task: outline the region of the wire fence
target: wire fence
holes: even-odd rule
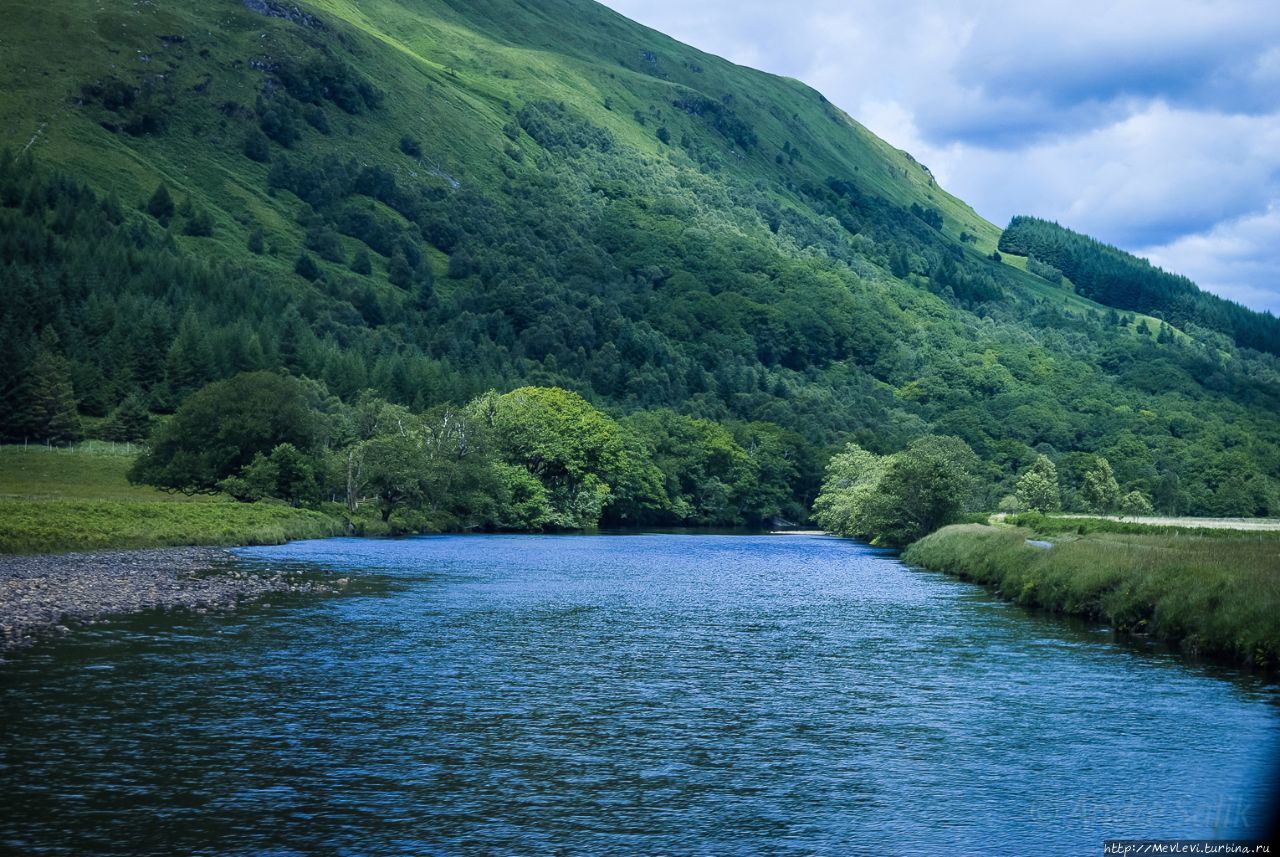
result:
[[[8,444],[0,449],[38,450],[53,453],[87,453],[104,455],[138,455],[147,448],[144,444],[121,441],[87,440],[69,444],[56,444],[49,442],[25,442]]]

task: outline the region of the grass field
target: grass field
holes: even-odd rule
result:
[[[1003,596],[1024,605],[1107,622],[1118,630],[1146,634],[1179,647],[1188,654],[1218,657],[1274,672],[1280,669],[1280,539],[1269,533],[1123,532],[1047,532],[1020,527],[965,524],[942,529],[908,547],[903,561],[992,586]],[[1049,538],[1053,546],[1046,550],[1027,544],[1028,538]]]
[[[195,545],[272,544],[294,539],[336,535],[342,531],[342,522],[318,512],[269,503],[242,504],[223,497],[173,495],[129,484],[124,476],[138,450],[98,443],[66,448],[0,446],[0,553],[37,553],[95,549]]]
[[[128,483],[126,473],[139,451],[136,445],[119,444],[91,441],[71,447],[57,447],[9,445],[0,446],[0,499],[48,500],[53,499],[137,500],[163,500],[169,502],[209,502],[208,496],[187,497],[179,494],[168,494],[147,486],[133,486]]]
[[[1031,512],[1015,515],[995,515],[990,518],[991,523],[1026,527],[1042,535],[1110,533],[1120,534],[1181,536],[1194,535],[1207,537],[1234,538],[1246,533],[1264,537],[1280,538],[1280,519],[1268,518],[1209,518],[1154,516],[1129,517],[1072,514],[1044,514]]]
[[[1053,516],[1060,519],[1073,521],[1086,520],[1101,520],[1142,527],[1205,530],[1224,530],[1266,532],[1280,532],[1280,518],[1205,518],[1166,516],[1096,516],[1063,514]]]

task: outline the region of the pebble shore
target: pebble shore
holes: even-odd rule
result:
[[[274,593],[329,590],[327,585],[301,581],[276,571],[250,571],[240,568],[232,554],[223,549],[194,547],[112,551],[50,555],[0,555],[0,654],[27,646],[44,635],[67,632],[67,624],[155,609],[229,610],[244,601]]]

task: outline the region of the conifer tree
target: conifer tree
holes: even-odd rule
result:
[[[0,328],[0,436],[21,440],[23,433],[21,408],[25,381],[31,353],[30,334],[17,326],[14,319],[8,318]]]
[[[137,385],[144,390],[154,390],[164,381],[166,356],[172,341],[170,313],[162,306],[156,303],[147,311],[133,330],[127,341],[133,378]]]
[[[389,266],[388,280],[394,285],[400,288],[408,288],[412,285],[413,271],[403,253],[398,250],[390,259]]]
[[[17,423],[21,434],[34,440],[62,443],[74,441],[81,437],[82,429],[68,361],[59,351],[57,337],[51,328],[46,328],[41,337],[40,345],[28,369],[20,399],[21,405]]]
[[[178,334],[168,352],[166,363],[166,373],[174,398],[179,399],[201,387],[214,377],[215,372],[213,351],[206,334],[194,315],[189,312],[183,319]]]
[[[1164,514],[1179,514],[1182,508],[1181,481],[1175,472],[1164,472],[1156,486],[1152,505]]]
[[[150,433],[151,419],[144,398],[135,392],[130,394],[112,411],[103,427],[102,433],[106,439],[127,442],[144,442]]]
[[[301,253],[295,263],[294,269],[295,273],[307,280],[313,281],[319,278],[321,274],[319,267],[311,256],[305,252]]]
[[[165,184],[161,183],[157,188],[148,202],[146,210],[163,225],[167,226],[176,209],[176,205]]]
[[[369,254],[365,249],[361,248],[355,254],[350,265],[350,269],[355,273],[365,276],[372,275],[372,263]]]
[[[243,144],[243,153],[250,159],[256,162],[265,163],[270,160],[270,152],[268,139],[259,128],[252,128],[247,134]]]
[[[210,237],[213,233],[213,219],[204,209],[196,209],[190,214],[184,228],[184,234],[195,237]]]

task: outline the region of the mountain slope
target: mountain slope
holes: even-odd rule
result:
[[[44,349],[66,354],[82,411],[102,415],[133,393],[165,411],[202,383],[245,369],[285,367],[351,397],[367,386],[416,407],[531,381],[569,386],[618,411],[671,406],[701,417],[775,422],[803,435],[805,471],[794,490],[811,497],[824,449],[850,438],[885,452],[930,429],[961,435],[983,455],[997,484],[1042,451],[1110,454],[1125,480],[1183,510],[1271,512],[1276,506],[1277,373],[1275,359],[1177,331],[1156,344],[1156,318],[1109,322],[1104,307],[1026,270],[1021,260],[991,258],[1001,232],[937,186],[925,167],[879,140],[808,87],[707,56],[584,0],[225,2],[115,6],[68,0],[56,9],[8,0],[0,82],[0,128],[12,154],[3,167],[5,368],[20,378]],[[54,168],[96,192],[92,199],[53,176]],[[97,205],[102,217],[73,216]]]
[[[999,249],[1050,264],[1072,279],[1080,291],[1111,307],[1153,313],[1178,325],[1198,324],[1229,336],[1241,345],[1275,354],[1280,353],[1280,321],[1269,313],[1253,312],[1239,305],[1201,290],[1187,278],[1167,273],[1144,260],[1053,223],[1031,217],[1015,217],[1000,238]]]

